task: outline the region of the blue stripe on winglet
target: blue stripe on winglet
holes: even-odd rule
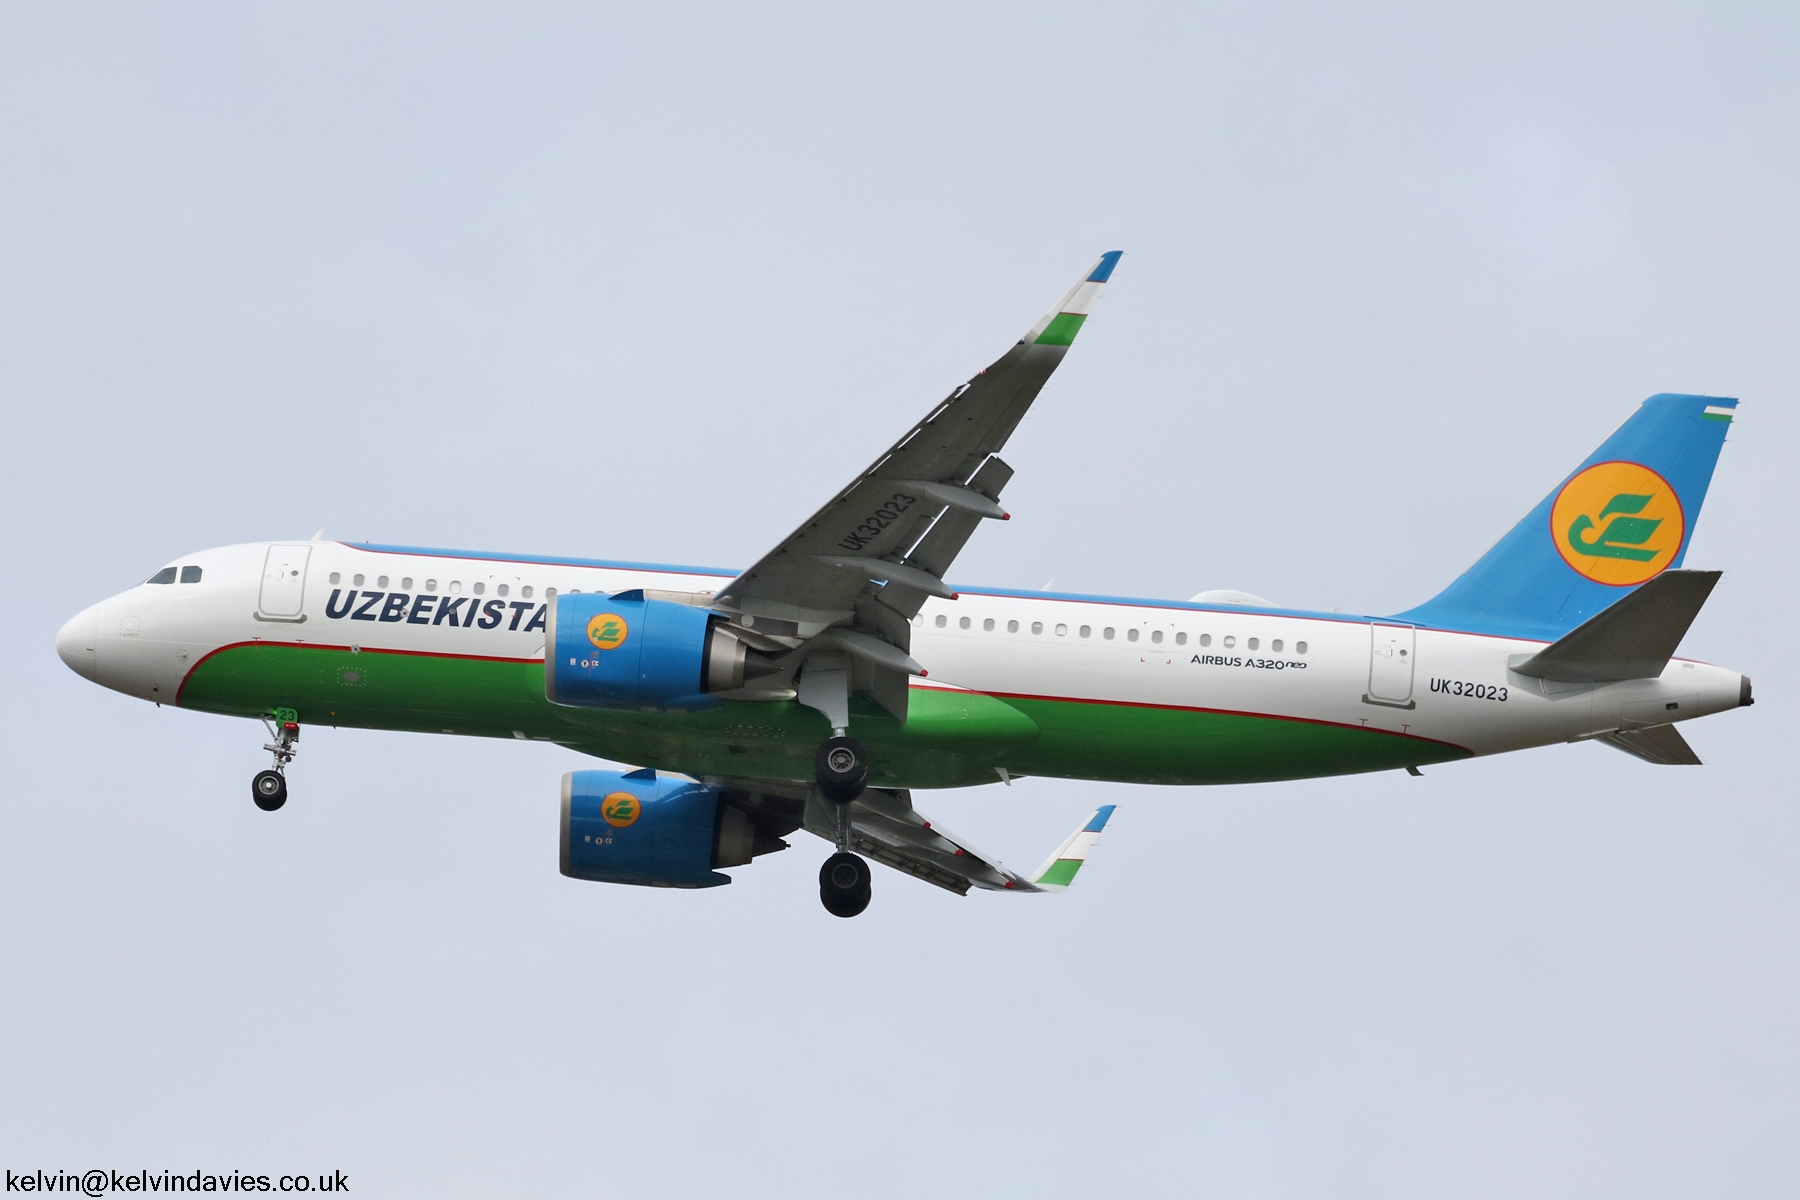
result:
[[[1097,833],[1103,830],[1116,807],[1115,805],[1104,805],[1099,808],[1084,828],[1082,832],[1093,832]]]
[[[1109,251],[1102,255],[1099,263],[1091,274],[1087,277],[1087,281],[1105,283],[1122,256],[1123,251]]]

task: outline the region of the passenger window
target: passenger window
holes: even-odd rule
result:
[[[991,618],[984,620],[983,625],[984,631],[993,631],[995,628],[995,620]]]
[[[1061,637],[1066,636],[1068,629],[1067,625],[1059,623],[1055,627],[1055,635]]]
[[[1227,635],[1223,640],[1223,646],[1226,648],[1231,648],[1235,646],[1235,637]]]
[[[485,584],[482,582],[477,582],[473,584],[472,590],[475,595],[480,595],[484,594],[485,588]]]
[[[1127,630],[1127,640],[1133,642],[1139,640],[1140,631],[1134,627]]]
[[[1189,636],[1184,632],[1178,632],[1175,636],[1175,641],[1177,645],[1186,645]]]
[[[1031,626],[1031,632],[1035,635],[1041,635],[1043,631],[1043,626],[1041,622],[1033,622]]]
[[[506,597],[509,593],[509,585],[505,584],[500,584],[497,588],[497,594],[502,597]]]
[[[1254,651],[1260,648],[1259,638],[1252,637],[1247,640],[1247,649]]]
[[[202,567],[189,565],[181,568],[180,581],[185,584],[201,582],[202,576]]]
[[[1303,655],[1307,653],[1308,647],[1306,641],[1298,641],[1295,646],[1296,653]]]
[[[940,614],[935,617],[935,625],[939,628],[944,628],[947,624],[947,616]]]
[[[1079,626],[1079,636],[1085,639],[1090,637],[1092,630],[1091,626],[1085,625]]]
[[[1017,633],[1019,629],[1019,624],[1017,620],[1009,620],[1007,623],[1007,632],[1012,633]]]
[[[362,587],[365,581],[365,576],[361,574],[357,574],[353,576],[352,583],[354,587]]]
[[[377,578],[376,585],[378,588],[385,589],[389,586],[389,577],[382,575]]]
[[[413,581],[412,577],[403,577],[401,580],[401,590],[409,592],[413,589]]]
[[[1115,629],[1112,627],[1105,627],[1103,630],[1103,638],[1106,640],[1112,640],[1115,636]]]
[[[148,579],[145,583],[152,584],[172,584],[176,581],[177,573],[177,568],[172,566],[161,570]]]
[[[555,598],[559,591],[554,587],[547,587],[545,590],[545,596],[547,600]]]
[[[1163,641],[1163,631],[1160,630],[1152,631],[1151,638],[1152,643],[1159,644]]]
[[[337,572],[332,572],[329,576],[329,583],[334,586],[339,584],[341,580],[341,575]]]
[[[913,625],[917,627],[923,627],[925,619],[922,614],[916,614],[912,620]]]
[[[531,599],[533,595],[533,587],[528,585],[521,588],[521,596],[525,599]]]
[[[435,594],[438,589],[438,581],[433,579],[426,580],[424,589],[426,593],[430,593]]]
[[[1203,634],[1199,636],[1198,643],[1201,647],[1209,647],[1211,644],[1211,638],[1210,634]]]
[[[1282,653],[1284,642],[1280,639],[1274,639],[1271,644],[1271,650],[1275,653]]]
[[[462,586],[460,581],[450,581],[448,590],[450,595],[456,595],[460,594]]]
[[[965,630],[971,629],[971,619],[965,616],[959,619],[959,628]]]

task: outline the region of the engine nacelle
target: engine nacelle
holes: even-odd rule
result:
[[[724,619],[701,608],[666,600],[648,599],[640,589],[611,595],[577,593],[554,596],[549,602],[545,656],[545,686],[549,701],[568,706],[645,711],[693,711],[718,705],[709,694],[743,687],[747,666],[766,671],[764,663],[751,664],[748,648],[726,630]]]
[[[723,803],[717,788],[676,778],[659,778],[654,771],[589,770],[568,773],[563,777],[560,864],[561,874],[578,879],[658,887],[701,888],[730,883],[732,879],[712,868],[747,864],[755,853],[783,848],[785,843],[766,836],[759,838],[755,824],[738,809]]]

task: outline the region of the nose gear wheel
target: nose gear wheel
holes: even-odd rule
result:
[[[272,754],[274,759],[272,768],[259,772],[252,780],[252,796],[257,807],[264,811],[276,811],[286,803],[288,793],[284,770],[295,756],[300,727],[293,710],[278,710],[273,714],[262,717],[264,725],[269,730],[271,741],[263,747]]]

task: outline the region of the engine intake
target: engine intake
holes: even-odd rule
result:
[[[647,598],[640,589],[611,595],[580,593],[554,596],[549,603],[545,657],[545,691],[550,702],[567,706],[648,711],[694,711],[718,705],[712,694],[741,688],[747,680],[776,670],[770,661],[733,636],[724,618],[698,607],[663,599]]]

